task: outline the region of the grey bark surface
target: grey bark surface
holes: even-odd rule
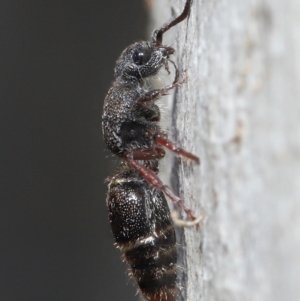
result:
[[[183,160],[177,160],[178,192],[188,206],[197,214],[206,213],[206,217],[198,232],[195,228],[184,229],[181,239],[186,243],[181,249],[185,259],[186,282],[183,283],[187,300],[258,301],[300,301],[300,293],[300,96],[300,1],[254,0],[245,1],[223,0],[194,0],[190,17],[165,36],[164,42],[171,44],[176,50],[176,62],[181,70],[187,69],[188,81],[176,93],[173,111],[173,139],[183,148],[201,157],[201,165],[197,166]],[[185,0],[152,0],[152,28],[156,28],[167,21],[174,12],[177,16],[182,10]],[[169,169],[165,168],[164,177],[170,177]]]

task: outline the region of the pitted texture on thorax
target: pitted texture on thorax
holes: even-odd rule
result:
[[[134,85],[133,84],[127,85],[123,82],[116,81],[110,89],[105,99],[102,122],[103,135],[108,148],[115,154],[122,156],[127,151],[139,148],[148,148],[153,147],[154,144],[151,133],[156,133],[159,127],[157,122],[152,120],[155,119],[159,120],[159,109],[153,102],[137,105],[138,99],[146,93],[138,84]]]

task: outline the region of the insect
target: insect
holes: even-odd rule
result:
[[[136,279],[141,293],[147,300],[156,301],[170,301],[174,300],[177,292],[176,276],[176,268],[177,256],[175,232],[166,198],[162,192],[156,189],[133,169],[129,167],[125,167],[110,179],[107,201],[108,199],[109,218],[116,243],[122,254],[123,259],[130,265],[131,269],[130,275]]]
[[[159,160],[164,157],[166,148],[178,154],[199,164],[199,158],[183,149],[178,147],[168,139],[166,133],[159,127],[160,111],[155,101],[183,83],[186,79],[179,80],[179,73],[177,67],[170,57],[176,51],[171,47],[162,44],[163,34],[189,16],[192,0],[187,0],[183,12],[175,19],[158,29],[154,31],[151,42],[145,41],[135,43],[126,48],[121,54],[118,60],[114,71],[116,79],[105,98],[102,120],[103,135],[108,148],[111,152],[121,158],[121,163],[114,176],[109,179],[109,189],[106,201],[109,212],[109,219],[115,239],[124,259],[131,266],[131,275],[136,279],[142,294],[149,301],[175,301],[177,289],[176,280],[176,262],[177,258],[175,232],[165,196],[169,197],[195,224],[199,222],[191,211],[186,207],[181,199],[175,195],[168,186],[164,185],[157,175]],[[169,62],[175,67],[176,75],[173,83],[161,89],[149,90],[145,84],[145,79],[155,75],[161,68],[165,68],[169,73]]]

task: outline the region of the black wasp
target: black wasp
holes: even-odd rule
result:
[[[123,258],[131,267],[131,275],[136,279],[141,293],[149,301],[175,301],[177,292],[176,277],[176,265],[177,257],[175,231],[165,196],[169,197],[177,206],[183,210],[192,221],[198,222],[195,216],[171,190],[168,186],[164,185],[157,175],[158,171],[158,161],[165,156],[164,147],[199,164],[199,158],[192,154],[178,147],[168,139],[166,133],[159,127],[160,111],[155,101],[172,89],[183,83],[185,78],[179,82],[179,73],[175,63],[169,58],[176,51],[171,47],[162,44],[163,34],[189,16],[192,0],[187,0],[183,11],[180,16],[155,31],[152,36],[152,41],[145,41],[134,43],[125,49],[117,61],[114,72],[116,78],[105,99],[102,120],[103,135],[108,148],[111,152],[121,158],[121,163],[114,176],[109,179],[109,189],[106,202],[109,212],[109,219],[118,248],[121,250]],[[162,89],[147,90],[145,83],[145,79],[154,75],[163,67],[169,72],[168,62],[174,65],[176,72],[174,83]]]

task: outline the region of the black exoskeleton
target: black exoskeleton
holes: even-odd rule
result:
[[[175,53],[174,48],[162,44],[163,34],[189,16],[192,0],[187,0],[182,14],[169,23],[154,31],[151,42],[138,42],[131,45],[124,50],[116,63],[115,72],[115,80],[105,99],[102,120],[103,135],[108,148],[111,152],[121,158],[121,165],[113,177],[109,178],[109,189],[106,202],[109,212],[109,219],[116,242],[122,253],[123,258],[131,266],[131,274],[137,281],[141,293],[149,301],[175,301],[177,292],[176,275],[176,263],[177,259],[175,233],[165,195],[169,197],[177,206],[183,210],[192,221],[198,222],[195,216],[173,192],[157,177],[159,160],[164,157],[165,153],[164,147],[199,164],[199,158],[179,147],[169,140],[159,125],[160,117],[160,111],[155,101],[172,89],[186,81],[185,77],[179,82],[179,72],[174,62],[169,57]],[[144,80],[156,74],[163,67],[169,72],[169,62],[175,67],[176,73],[174,82],[164,88],[149,90]]]
[[[162,94],[161,90],[154,90],[148,91],[143,86],[145,78],[156,74],[163,66],[167,67],[169,56],[174,53],[174,49],[170,47],[164,46],[157,47],[154,43],[148,42],[140,42],[132,45],[125,49],[117,61],[115,69],[115,74],[116,80],[105,98],[102,124],[104,138],[107,145],[111,152],[123,158],[125,153],[131,151],[138,149],[151,149],[155,147],[156,143],[153,136],[161,132],[158,122],[160,119],[159,107],[153,102]],[[159,156],[153,159],[162,158]]]
[[[117,244],[122,253],[123,257],[131,267],[131,275],[136,279],[142,293],[148,299],[153,300],[172,300],[177,293],[176,278],[176,264],[177,258],[175,233],[167,202],[163,193],[153,187],[133,169],[127,168],[112,177],[109,186],[108,201],[109,217],[113,233]],[[168,297],[163,299],[162,296]]]

